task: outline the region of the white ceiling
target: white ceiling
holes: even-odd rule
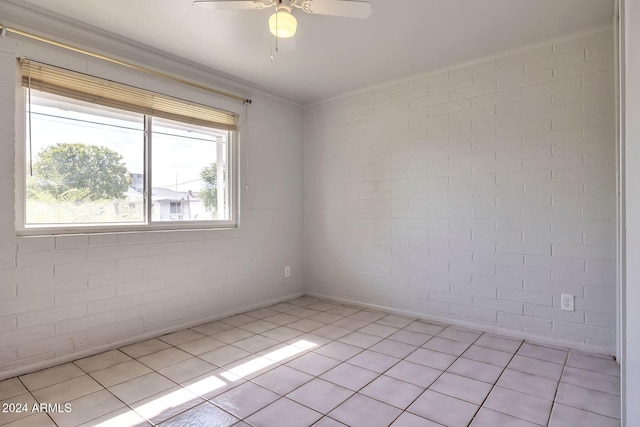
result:
[[[269,92],[302,104],[307,104],[361,88],[441,67],[458,62],[594,26],[611,23],[613,14],[613,0],[370,0],[374,13],[365,20],[306,14],[297,9],[294,13],[298,19],[298,32],[295,38],[296,49],[290,52],[280,52],[270,61],[270,36],[267,22],[272,10],[243,10],[219,11],[206,4],[193,5],[191,0],[22,0],[27,3],[203,65]]]

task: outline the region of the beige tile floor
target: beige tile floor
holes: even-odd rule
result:
[[[618,366],[611,358],[544,346],[500,336],[302,297],[288,302],[234,316],[19,377],[0,382],[0,425],[13,427],[82,426],[278,426],[395,426],[470,426],[474,427],[517,426],[619,426],[620,382]],[[63,404],[47,412],[33,412],[33,404]]]

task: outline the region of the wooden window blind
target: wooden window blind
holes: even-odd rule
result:
[[[100,78],[77,72],[21,58],[20,62],[23,87],[29,88],[72,98],[101,105],[201,126],[212,127],[225,130],[236,131],[238,127],[238,118],[237,114],[146,90]]]

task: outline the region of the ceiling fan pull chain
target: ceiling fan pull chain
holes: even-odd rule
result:
[[[277,36],[278,32],[279,25],[278,24],[278,14],[276,10],[276,35],[274,36],[275,38],[275,49],[276,53],[279,51],[278,46],[278,41],[279,37]],[[281,1],[283,0],[279,0],[279,3],[283,2]]]
[[[273,37],[270,37],[270,60],[273,61],[274,59],[273,41]]]
[[[278,50],[278,37],[274,34],[270,39],[270,48],[271,52],[270,59],[272,61],[274,61],[274,56],[273,41],[275,38],[275,51],[277,54]],[[276,13],[276,20],[275,18],[276,24],[276,35],[278,31],[278,16]]]

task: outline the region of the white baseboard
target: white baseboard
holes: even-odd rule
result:
[[[265,307],[285,301],[291,300],[303,296],[305,292],[297,292],[283,297],[273,299],[254,304],[237,307],[229,311],[203,316],[180,323],[174,324],[169,327],[154,329],[150,331],[105,344],[96,346],[43,361],[28,364],[8,370],[0,372],[0,380],[6,379],[52,367],[128,345],[206,323],[228,317],[237,314]]]
[[[605,347],[580,343],[543,336],[533,333],[510,329],[498,326],[494,326],[484,323],[478,323],[462,320],[458,318],[430,314],[426,314],[408,310],[403,310],[391,307],[363,302],[355,300],[312,292],[307,292],[306,295],[325,300],[332,301],[375,310],[383,311],[395,314],[414,317],[427,321],[431,321],[439,323],[503,335],[509,337],[526,340],[530,342],[565,349],[573,349],[586,352],[611,356],[611,351]]]

